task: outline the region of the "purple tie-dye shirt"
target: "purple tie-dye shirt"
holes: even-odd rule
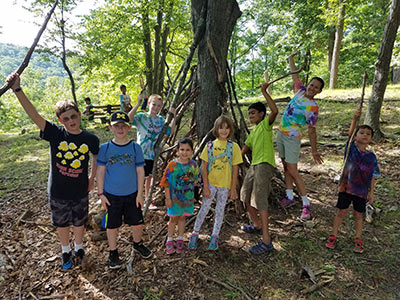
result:
[[[343,175],[340,182],[339,191],[354,195],[364,199],[368,199],[368,194],[372,178],[379,177],[380,175],[380,171],[378,165],[377,159],[374,153],[370,151],[366,151],[364,152],[360,151],[354,141],[350,145],[349,155],[345,166],[343,171]],[[348,143],[346,144],[345,155],[347,154]]]

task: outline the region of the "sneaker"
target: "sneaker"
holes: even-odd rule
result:
[[[62,253],[62,268],[65,270],[71,269],[73,267],[72,256],[72,252],[70,251],[71,252],[66,252]]]
[[[270,244],[267,244],[262,241],[259,242],[259,243],[249,248],[249,252],[254,255],[258,255],[273,251],[271,250],[274,250],[274,247],[271,240]]]
[[[241,226],[241,230],[242,230],[247,233],[254,234],[262,234],[262,230],[261,228],[257,228],[252,224],[248,225],[243,225]]]
[[[286,197],[283,198],[280,202],[281,206],[284,207],[289,207],[294,205],[295,203],[295,199],[293,199],[295,198],[291,199],[286,196]]]
[[[119,258],[118,250],[112,250],[114,251],[110,251],[108,261],[108,265],[110,269],[117,269],[121,267],[122,266],[122,262]]]
[[[174,247],[174,245],[173,241],[168,241],[168,243],[167,241],[165,245],[166,249],[166,253],[169,255],[175,253],[176,251]]]
[[[150,210],[157,210],[158,208],[155,204],[154,202],[151,202],[148,208]]]
[[[354,252],[357,253],[363,253],[362,240],[358,238],[355,238],[355,245]]]
[[[212,235],[210,239],[210,241],[209,245],[208,250],[213,251],[217,250],[218,248],[218,237],[214,235]]]
[[[177,240],[176,243],[176,253],[183,253],[184,251],[184,241],[182,240]]]
[[[86,252],[82,249],[77,250],[79,251],[75,251],[75,255],[77,263],[78,264],[82,264],[85,253]]]
[[[368,223],[372,223],[373,220],[372,217],[374,209],[375,208],[371,205],[369,203],[366,207],[365,217],[365,221]]]
[[[190,237],[189,243],[188,246],[189,249],[197,249],[197,244],[199,236],[197,233],[192,233]]]
[[[334,249],[335,247],[336,242],[337,238],[336,236],[332,235],[330,236],[329,236],[328,240],[325,245],[326,245],[326,247],[330,249]]]
[[[152,254],[151,250],[144,245],[142,241],[138,242],[140,243],[133,243],[133,247],[134,251],[138,252],[143,258],[148,258],[152,256]]]
[[[302,213],[300,219],[304,221],[309,220],[311,220],[310,205],[303,205]]]

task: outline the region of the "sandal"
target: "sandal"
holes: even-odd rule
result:
[[[274,250],[274,246],[273,246],[272,242],[269,244],[267,244],[262,241],[259,242],[259,243],[251,247],[250,246],[249,252],[254,255],[258,255],[273,251]]]
[[[241,226],[241,230],[242,230],[247,233],[254,234],[262,234],[262,229],[259,229],[257,228],[252,224],[248,225],[243,225]]]

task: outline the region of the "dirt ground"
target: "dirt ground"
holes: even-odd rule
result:
[[[207,217],[200,236],[201,242],[198,250],[168,256],[164,250],[165,230],[150,245],[154,255],[146,261],[135,254],[133,261],[133,275],[128,274],[126,268],[110,271],[107,266],[108,249],[107,240],[94,241],[99,235],[99,229],[94,225],[88,227],[85,242],[86,257],[84,264],[64,272],[60,266],[60,251],[55,229],[50,225],[45,186],[28,186],[23,189],[11,191],[1,200],[0,233],[0,283],[1,299],[203,299],[400,299],[399,242],[400,217],[398,204],[399,196],[393,193],[393,184],[398,186],[400,174],[398,167],[399,157],[398,145],[387,142],[373,148],[379,159],[384,180],[378,183],[376,196],[381,211],[370,225],[365,222],[364,235],[365,251],[362,255],[353,253],[353,222],[351,217],[347,218],[341,229],[337,249],[329,250],[324,247],[335,212],[337,185],[333,179],[335,173],[329,164],[315,166],[311,164],[309,147],[303,148],[300,169],[307,184],[312,205],[313,220],[305,223],[299,221],[301,206],[298,200],[296,205],[286,210],[275,204],[285,191],[279,180],[275,185],[270,214],[270,228],[274,245],[276,250],[267,255],[253,256],[248,253],[248,247],[257,242],[259,237],[242,232],[239,226],[249,223],[246,214],[236,215],[234,203],[228,203],[225,222],[221,231],[220,248],[215,252],[207,251],[208,244],[207,239],[212,230],[213,220],[212,213]],[[149,243],[167,222],[166,211],[163,207],[159,210],[147,212],[144,241]],[[131,254],[131,241],[129,228],[123,227],[120,232],[119,252],[126,262]],[[343,148],[321,147],[321,152],[325,157],[342,155]],[[97,211],[97,197],[91,192],[91,211]],[[187,243],[193,223],[188,226],[185,238]],[[158,193],[158,204],[163,205],[162,193]]]

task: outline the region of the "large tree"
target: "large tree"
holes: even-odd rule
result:
[[[206,135],[212,127],[215,120],[221,113],[227,99],[227,93],[225,87],[227,80],[227,76],[226,72],[227,66],[227,57],[228,49],[233,30],[237,20],[241,14],[238,4],[235,0],[192,0],[192,22],[195,31],[200,18],[204,18],[205,24],[205,32],[199,42],[198,49],[198,62],[197,75],[200,92],[196,102],[196,112],[197,132],[200,138]]]
[[[369,100],[367,113],[365,122],[373,128],[375,132],[374,139],[375,141],[379,141],[383,136],[380,126],[379,117],[388,80],[389,71],[393,48],[397,32],[400,22],[400,0],[392,0],[391,8],[387,20],[379,52],[374,76],[371,96]]]

